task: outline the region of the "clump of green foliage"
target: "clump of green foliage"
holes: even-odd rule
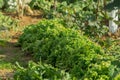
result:
[[[19,29],[17,29],[18,25],[18,21],[8,16],[6,16],[2,13],[0,13],[0,39],[3,40],[7,40],[11,38],[11,34],[10,36],[11,33],[9,33],[10,30],[14,30],[15,31]],[[2,46],[6,46],[4,45],[2,44]]]
[[[56,1],[56,5],[54,5],[54,1],[52,0],[47,1],[49,0],[44,1],[46,0],[36,0],[31,2],[30,6],[34,8],[36,7],[44,12],[44,17],[48,19],[59,18],[63,19],[65,23],[67,26],[68,27],[74,28],[75,24],[76,25],[79,27],[76,29],[80,29],[85,32],[84,33],[84,34],[91,37],[95,39],[96,37],[99,38],[104,35],[108,32],[108,26],[107,28],[109,18],[108,13],[103,10],[104,6],[104,2],[102,1],[97,0],[96,2],[93,0],[85,0],[87,1],[79,0],[73,0],[75,1],[69,0],[58,0]],[[52,9],[51,6],[56,6],[56,9]]]
[[[50,9],[51,5],[52,5],[50,1],[46,0],[32,0],[29,4],[30,7],[35,10],[39,10],[43,12],[44,14],[42,15],[47,15],[50,11]]]
[[[0,5],[1,3],[0,8],[1,10],[7,12],[14,12],[16,9],[16,4],[17,6],[16,1],[17,0],[0,0]]]
[[[120,74],[119,74],[112,80],[120,80]]]
[[[61,21],[57,19],[58,20],[43,20],[37,24],[35,25],[31,25],[26,28],[23,33],[20,37],[19,39],[19,43],[24,51],[28,51],[30,54],[31,52],[35,59],[35,60],[39,61],[40,60],[53,66],[66,71],[68,72],[79,79],[88,79],[92,80],[103,79],[109,80],[110,76],[112,76],[114,72],[114,68],[113,67],[113,72],[110,72],[110,70],[111,66],[115,67],[111,64],[111,61],[110,56],[105,55],[104,52],[101,47],[90,40],[86,37],[81,34],[83,33],[79,31],[74,29],[69,28],[65,28],[63,24],[59,24],[63,22]]]
[[[120,9],[120,4],[119,6],[120,2],[117,0],[113,0],[105,6],[105,10],[106,9],[109,11],[111,11],[117,8],[118,9]]]
[[[26,68],[22,67],[18,64],[17,64],[15,73],[14,74],[14,79],[17,80],[73,80],[73,78],[71,78],[69,74],[64,71],[58,69],[53,67],[50,65],[44,64],[40,62],[36,64],[36,63],[31,61],[28,63],[28,67]]]
[[[0,5],[1,3],[0,8],[1,9],[4,4],[4,1],[2,0],[0,0]]]
[[[8,16],[4,16],[1,12],[0,14],[0,31],[4,30],[8,30],[12,28],[15,28],[13,27],[17,25],[17,22],[9,17]]]

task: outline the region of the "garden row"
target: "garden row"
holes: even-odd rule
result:
[[[51,80],[113,80],[119,80],[120,76],[119,77],[120,67],[120,62],[119,58],[120,54],[120,46],[117,44],[116,46],[116,41],[114,41],[110,38],[105,38],[105,40],[101,40],[101,37],[108,33],[108,20],[110,20],[110,17],[108,16],[108,12],[103,10],[104,6],[104,1],[102,0],[86,0],[82,1],[74,0],[75,1],[69,0],[58,0],[58,1],[57,5],[54,5],[52,0],[32,0],[30,4],[29,4],[32,9],[36,10],[41,10],[43,13],[43,17],[48,19],[43,20],[37,24],[33,25],[27,26],[23,33],[20,37],[18,41],[18,42],[25,54],[30,55],[33,57],[35,62],[29,62],[27,67],[26,68],[22,67],[18,64],[17,65],[14,77],[15,80],[42,80],[46,79]],[[7,21],[2,20],[1,24]],[[11,20],[10,19],[10,24],[12,24]],[[54,18],[58,18],[59,19],[54,19]],[[51,7],[56,7],[56,10],[55,8]],[[106,2],[109,3],[110,1]]]
[[[58,80],[80,80],[78,79],[85,80],[108,80],[113,79],[118,80],[119,77],[114,77],[118,74],[119,70],[118,65],[114,64],[113,64],[117,58],[108,54],[109,53],[106,54],[104,50],[97,44],[93,42],[85,36],[83,35],[81,31],[75,30],[76,29],[67,28],[63,25],[63,21],[62,20],[54,19],[52,20],[43,20],[39,22],[39,23],[35,25],[31,25],[27,27],[26,28],[23,33],[20,37],[19,40],[19,44],[22,48],[23,51],[27,52],[26,54],[33,56],[34,60],[39,63],[37,64],[33,62],[30,62],[28,66],[28,68],[25,68],[18,66],[15,74],[15,79],[19,80],[23,79],[24,80],[30,79],[28,80],[39,80],[43,79]],[[47,64],[51,64],[49,65],[45,65]],[[46,64],[42,64],[43,63],[44,63]]]

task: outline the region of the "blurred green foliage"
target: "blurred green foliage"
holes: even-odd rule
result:
[[[81,80],[87,79],[92,80],[103,79],[108,80],[113,77],[115,70],[117,67],[112,64],[114,57],[109,55],[103,54],[105,53],[103,49],[98,45],[88,39],[87,37],[83,36],[81,32],[77,30],[69,28],[65,28],[63,24],[59,24],[63,22],[63,21],[57,19],[53,20],[43,20],[39,23],[35,25],[31,25],[27,27],[24,31],[24,33],[20,36],[19,41],[19,43],[24,51],[28,51],[28,53],[30,53],[34,56],[35,60],[39,61],[40,60],[46,63],[50,64],[54,67],[56,67],[70,73],[74,78],[74,76],[78,79],[83,79]],[[111,69],[112,67],[112,71]]]

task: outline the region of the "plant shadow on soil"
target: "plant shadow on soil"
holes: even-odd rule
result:
[[[13,75],[15,64],[16,66],[16,62],[17,62],[22,66],[26,67],[28,62],[28,61],[32,60],[32,57],[30,55],[26,55],[23,53],[26,53],[22,51],[20,47],[16,47],[17,41],[20,35],[26,26],[30,25],[31,24],[36,24],[41,20],[42,16],[41,14],[35,14],[31,16],[23,16],[23,18],[21,19],[19,19],[18,23],[18,27],[15,27],[15,29],[11,29],[10,31],[6,32],[1,32],[0,35],[0,80],[4,80],[8,80],[9,76],[10,78],[14,76],[11,76],[12,75]],[[16,20],[16,15],[12,13],[4,13],[4,12],[2,13],[6,16],[8,16]],[[10,77],[9,75],[10,74]],[[1,78],[2,76],[2,79]]]
[[[4,66],[2,65],[1,64],[1,63],[5,64],[3,63],[7,64],[5,63],[13,65],[17,62],[18,62],[23,65],[27,65],[26,64],[31,58],[31,57],[27,55],[28,56],[25,56],[23,51],[21,51],[20,47],[16,47],[16,43],[12,42],[8,42],[3,40],[0,40],[0,64],[0,68],[3,68],[1,66]]]
[[[7,32],[5,36],[5,32],[4,34],[3,32],[4,36],[0,37],[1,38],[0,41],[0,70],[2,65],[1,63],[7,63],[12,65],[16,63],[14,62],[19,62],[20,64],[24,66],[24,65],[28,64],[27,63],[31,58],[29,55],[25,56],[24,53],[20,48],[21,47],[16,47],[16,44],[19,37],[22,32],[22,31],[24,28],[24,26],[27,26],[31,24],[36,24],[41,20],[42,16],[41,14],[37,13],[36,14],[29,16],[23,16],[23,18],[19,20],[19,27],[16,27],[17,31],[14,30],[8,31],[8,34]],[[6,16],[9,16],[14,19],[17,17],[16,14],[12,13],[8,13],[4,12],[2,13]],[[7,35],[9,40],[10,38],[10,41],[6,39],[8,38],[6,37]]]
[[[27,62],[32,58],[28,55],[27,56],[23,54],[25,53],[19,48],[21,47],[17,47],[15,46],[19,37],[22,32],[23,29],[24,31],[24,26],[27,26],[32,24],[36,24],[41,20],[42,16],[41,14],[37,13],[36,14],[29,16],[23,16],[23,18],[21,19],[19,19],[19,23],[17,24],[20,26],[15,28],[18,30],[14,31],[16,30],[7,31],[9,32],[5,34],[6,33],[2,33],[5,35],[0,34],[1,35],[0,38],[1,38],[0,41],[0,69],[5,67],[1,67],[2,65],[1,63],[5,64],[7,63],[13,65],[16,63],[14,62],[19,62],[20,64],[24,66],[25,64],[26,66]],[[6,16],[9,16],[14,19],[16,20],[16,16],[17,18],[16,14],[12,13],[1,12]],[[11,39],[9,40],[8,41],[6,36],[8,36],[8,39]]]
[[[25,67],[27,66],[28,61],[32,59],[31,56],[27,55],[28,56],[25,56],[23,51],[21,51],[20,47],[16,47],[16,42],[9,42],[4,40],[0,40],[0,79],[1,80],[1,78],[6,80],[6,79],[11,78],[13,77],[14,69],[17,61],[20,65],[21,65]]]

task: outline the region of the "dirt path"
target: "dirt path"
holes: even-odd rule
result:
[[[27,63],[31,58],[30,56],[26,56],[22,55],[24,54],[19,47],[15,47],[15,45],[17,41],[17,38],[18,40],[20,34],[22,33],[18,31],[19,32],[13,31],[15,30],[11,30],[8,32],[11,36],[11,38],[8,42],[8,40],[4,41],[5,40],[1,41],[0,42],[2,42],[2,44],[0,46],[0,80],[1,80],[2,77],[2,80],[7,80],[7,78],[11,78],[13,76],[13,72],[14,72],[12,68],[13,66],[14,68],[15,63],[18,62],[23,65],[26,65]],[[18,25],[20,26],[19,29],[22,29],[23,26],[26,26],[31,24],[35,24],[39,22],[41,18],[41,16],[39,15],[33,15],[31,16],[25,16],[21,19],[19,19],[19,21]],[[4,15],[11,16],[14,20],[15,16],[14,14],[3,13]]]
[[[7,42],[7,46],[3,47],[0,47],[0,53],[1,51],[0,56],[0,64],[1,62],[0,67],[0,76],[2,79],[11,78],[13,75],[13,69],[12,69],[14,66],[16,62],[18,62],[23,65],[27,64],[27,62],[32,58],[28,56],[24,56],[23,54],[24,54],[21,50],[20,48],[14,46],[14,44],[8,43]]]

